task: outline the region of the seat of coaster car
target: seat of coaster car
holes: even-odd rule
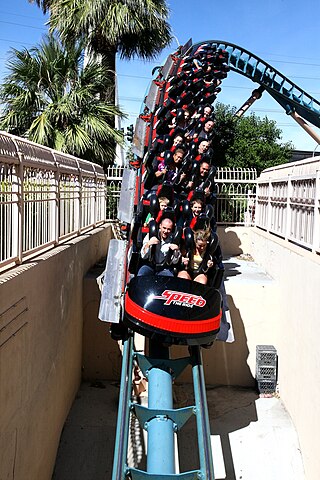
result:
[[[199,283],[174,277],[154,276],[141,276],[131,279],[126,292],[124,306],[124,322],[127,327],[145,336],[167,344],[186,345],[207,345],[214,341],[219,331],[222,312],[222,305],[221,294],[217,289],[203,285]]]
[[[131,235],[131,239],[138,247],[141,247],[143,238],[144,234],[148,233],[148,229],[145,229],[145,231],[141,230],[149,213],[155,219],[159,211],[159,205],[158,198],[163,197],[169,198],[169,207],[176,208],[175,204],[174,193],[172,185],[164,181],[164,183],[158,186],[156,190],[150,190],[145,192],[139,202],[134,219],[133,227],[133,231]],[[139,237],[139,233],[140,231],[140,239]]]
[[[159,178],[157,178],[156,173],[160,164],[161,164],[163,161],[167,168],[169,164],[173,162],[173,153],[169,150],[165,150],[162,154],[154,157],[150,163],[150,159],[146,165],[146,171],[144,179],[144,188],[147,190],[152,190],[156,189],[159,185]]]

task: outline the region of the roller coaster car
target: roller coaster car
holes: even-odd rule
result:
[[[152,276],[138,276],[131,279],[127,287],[124,306],[124,322],[127,327],[145,336],[166,344],[187,345],[210,345],[215,339],[219,331],[222,312],[222,299],[218,289],[222,281],[223,271],[219,266],[220,258],[218,251],[218,236],[213,232],[207,248],[207,255],[204,259],[203,272],[207,272],[208,285],[203,285],[197,282],[179,278],[156,275]],[[185,240],[187,250],[193,250],[193,234],[191,229],[185,228]],[[173,242],[179,244],[181,240],[182,229],[177,228],[174,234]],[[156,222],[150,222],[150,236],[156,235]],[[207,262],[209,258],[214,259],[216,266],[208,271]]]
[[[221,307],[221,295],[217,289],[195,282],[174,277],[156,276],[139,276],[131,279],[125,296],[124,315],[124,323],[131,329],[145,336],[170,345],[208,345],[214,341],[219,331],[222,312]]]

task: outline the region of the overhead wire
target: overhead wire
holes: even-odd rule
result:
[[[12,25],[25,27],[35,29],[44,31],[47,30],[46,28],[42,27],[27,25],[19,23],[6,21],[0,20],[0,24],[1,23]]]
[[[28,28],[45,32],[47,29],[44,24],[48,19],[44,17],[43,27],[23,24],[24,23],[13,22],[6,20],[0,20],[0,23]],[[290,60],[285,60],[269,59],[267,63],[276,63],[297,65],[306,66],[320,67],[320,63],[297,62]],[[314,60],[313,58],[279,54],[275,53],[265,52],[264,53],[258,52],[260,55],[281,56],[287,58],[307,60]],[[20,14],[0,10],[0,13],[17,17],[20,17],[32,19],[39,21],[39,17]],[[118,77],[142,79],[151,81],[151,77],[140,75],[120,74],[119,72]],[[14,44],[18,44],[32,46],[33,44],[28,42],[9,39],[7,38],[0,38],[0,42],[10,42]],[[277,109],[252,109],[251,112],[272,113],[278,113],[285,114],[285,112]],[[291,79],[316,80],[320,80],[320,77],[299,76],[293,75],[287,75]],[[120,101],[129,101],[142,103],[142,99],[137,97],[127,97],[120,97]],[[250,90],[253,88],[236,85],[224,85],[224,88]],[[297,127],[297,125],[291,124],[283,124],[278,123],[279,126],[288,126]],[[128,115],[133,116],[138,116],[140,113],[128,112]],[[154,62],[148,62],[151,64],[159,64],[159,60]],[[309,92],[314,95],[319,95],[319,92]],[[0,57],[0,60],[7,60],[7,57]]]

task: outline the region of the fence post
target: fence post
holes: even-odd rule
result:
[[[80,234],[81,232],[83,220],[83,213],[84,215],[83,209],[84,205],[82,204],[84,203],[83,198],[83,185],[82,170],[80,166],[78,161],[77,160],[78,176],[78,199],[76,199],[76,206],[75,213],[78,217],[77,220],[78,226],[77,233]]]
[[[313,232],[312,251],[315,252],[320,252],[320,170],[317,170],[316,173],[315,191],[314,202],[314,217]]]
[[[23,251],[24,225],[24,183],[23,179],[24,173],[24,155],[20,150],[17,143],[14,138],[11,137],[15,147],[18,156],[19,162],[17,169],[15,169],[16,183],[17,206],[16,213],[16,226],[17,230],[15,235],[17,243],[15,247],[16,249],[17,260],[16,264],[21,264],[23,257]],[[14,224],[14,218],[13,220],[13,226]]]
[[[93,208],[93,224],[95,228],[97,224],[97,214],[98,210],[97,206],[98,196],[98,179],[96,170],[93,163],[94,177],[94,189]]]
[[[54,153],[55,152],[51,152],[53,157],[56,168],[54,174],[54,178],[52,182],[53,194],[53,200],[51,203],[51,224],[52,238],[54,241],[55,245],[57,245],[59,241],[59,214],[60,202],[59,181],[60,175],[59,168],[59,164]]]
[[[272,192],[272,182],[270,177],[268,184],[268,195],[267,214],[267,218],[266,227],[268,232],[270,232],[271,229],[272,215],[271,194]]]
[[[291,235],[291,217],[292,219],[291,203],[290,199],[292,198],[293,193],[292,174],[288,175],[287,191],[286,212],[285,236],[285,240],[289,239]]]
[[[252,190],[249,189],[247,193],[247,204],[244,221],[245,226],[251,226],[253,223],[253,216],[255,201],[252,197]]]

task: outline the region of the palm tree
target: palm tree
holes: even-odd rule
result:
[[[171,41],[171,29],[167,21],[169,13],[166,0],[67,0],[29,0],[34,1],[45,11],[50,11],[50,25],[51,31],[57,30],[64,42],[83,39],[89,51],[102,56],[102,63],[110,72],[115,72],[115,64],[116,54],[120,54],[120,58],[130,59],[136,56],[145,60],[155,58]]]
[[[110,81],[101,65],[92,60],[83,68],[83,45],[79,42],[63,47],[58,39],[53,35],[45,37],[41,45],[29,50],[25,49],[19,50],[13,49],[11,59],[8,64],[9,73],[0,87],[0,100],[5,105],[0,118],[0,129],[25,137],[33,141],[76,156],[105,165],[112,162],[115,142],[122,142],[123,135],[110,126],[115,115],[121,115],[120,111],[112,104],[101,101],[99,97],[100,92],[110,88]]]

